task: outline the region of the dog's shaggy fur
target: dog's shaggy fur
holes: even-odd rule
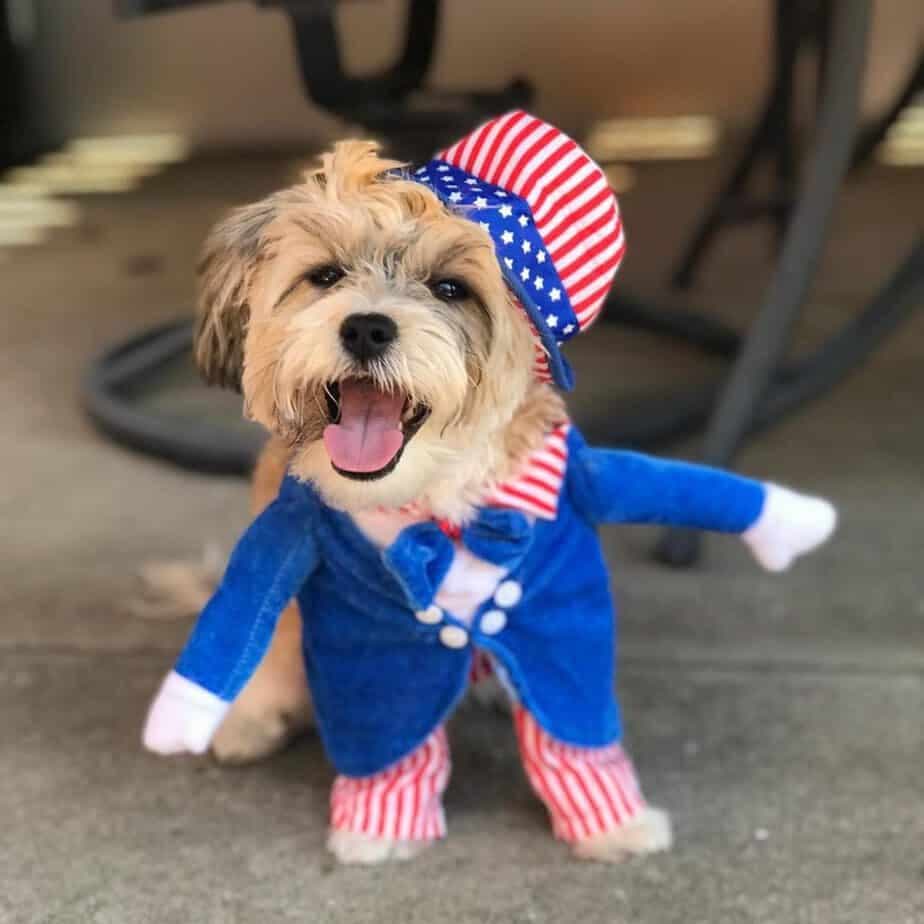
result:
[[[201,265],[201,297],[196,342],[196,359],[208,380],[242,389],[247,414],[270,430],[271,438],[254,475],[254,514],[273,500],[287,468],[313,483],[329,505],[353,514],[377,506],[396,507],[415,502],[436,516],[464,522],[491,484],[505,480],[566,413],[559,395],[533,377],[536,342],[526,317],[508,295],[490,238],[476,223],[450,213],[429,190],[399,174],[399,164],[378,157],[372,142],[342,142],[299,184],[232,213],[209,237]],[[230,712],[212,745],[220,760],[242,762],[268,755],[311,720],[300,645],[300,618],[294,602],[283,615],[268,654]],[[378,478],[349,478],[333,467],[321,435],[337,409],[329,398],[334,385],[349,379],[367,380],[382,392],[406,396],[405,421],[420,409],[428,416],[406,444],[396,465]],[[398,338],[382,356],[362,363],[344,349],[339,332],[347,316],[375,312],[394,321]],[[665,847],[665,825],[659,825],[649,846],[643,831],[611,848],[587,845],[585,853],[611,859],[625,852]],[[460,298],[441,298],[440,282],[461,283]],[[357,844],[331,845],[347,861],[357,852]],[[373,851],[378,859],[391,854],[382,844]]]

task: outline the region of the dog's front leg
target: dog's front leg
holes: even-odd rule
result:
[[[525,771],[533,789],[547,807],[556,837],[571,845],[574,855],[581,859],[612,863],[620,862],[630,855],[646,854],[667,850],[672,842],[670,818],[666,812],[649,806],[641,792],[632,762],[619,744],[596,748],[581,748],[562,743],[548,735],[524,708],[516,707],[514,714],[515,728]]]
[[[313,714],[305,671],[302,647],[301,615],[297,603],[292,600],[282,613],[266,655],[248,683],[234,702],[213,743],[213,752],[220,761],[227,763],[245,763],[261,759],[284,747],[294,736],[312,725]],[[257,517],[277,496],[289,462],[289,453],[284,445],[271,438],[262,452],[255,468],[251,490],[251,511]]]
[[[347,864],[372,864],[410,859],[445,835],[445,822],[442,804],[442,795],[448,783],[451,767],[447,735],[441,726],[423,744],[398,762],[371,776],[357,777],[337,776],[331,794],[331,821],[327,846],[340,862]]]
[[[294,736],[312,725],[313,713],[306,679],[301,642],[301,620],[297,602],[292,601],[282,613],[268,652],[248,683],[234,702],[227,716],[213,739],[212,750],[217,759],[224,763],[241,764],[261,759],[284,747]]]

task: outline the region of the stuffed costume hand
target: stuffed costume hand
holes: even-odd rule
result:
[[[583,447],[577,450],[569,483],[572,496],[579,509],[592,523],[651,523],[740,534],[759,563],[769,571],[784,571],[797,558],[826,541],[836,528],[836,509],[825,499],[804,495],[772,483],[765,483],[702,465],[663,459],[627,451]]]
[[[149,750],[164,755],[172,755],[185,753],[200,754],[205,752],[230,706],[214,694],[171,670],[165,679],[149,710],[143,733],[143,744]]]
[[[767,483],[765,487],[766,495],[762,511],[753,525],[742,534],[742,539],[749,547],[756,560],[768,571],[777,572],[785,570],[800,556],[809,552],[827,540],[836,528],[837,516],[835,508],[826,500],[801,494],[772,483]]]

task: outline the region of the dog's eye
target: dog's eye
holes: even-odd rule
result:
[[[344,277],[345,273],[341,267],[332,264],[318,267],[308,272],[306,277],[311,284],[319,288],[331,288]]]
[[[434,295],[441,300],[449,302],[462,300],[470,296],[469,288],[464,283],[457,279],[441,279],[432,284],[430,288]]]

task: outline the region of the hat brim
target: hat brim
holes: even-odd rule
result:
[[[515,273],[509,272],[501,263],[501,268],[505,280],[519,300],[529,318],[534,331],[546,354],[550,373],[555,384],[564,391],[571,391],[576,383],[573,370],[564,356],[556,339],[544,322],[540,309],[533,301],[529,292]]]

